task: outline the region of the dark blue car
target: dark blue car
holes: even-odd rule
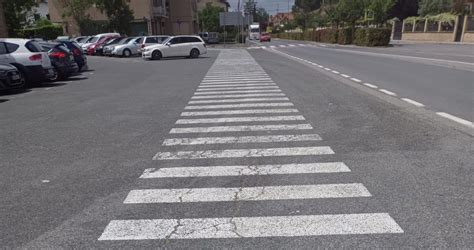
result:
[[[80,47],[76,42],[72,41],[59,40],[56,42],[61,43],[69,49],[72,53],[74,57],[75,62],[77,63],[79,67],[79,71],[87,70],[88,69],[87,62],[87,58]]]

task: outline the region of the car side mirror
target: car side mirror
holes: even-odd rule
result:
[[[169,42],[165,44],[166,46],[170,47],[171,46],[171,42],[170,44]]]

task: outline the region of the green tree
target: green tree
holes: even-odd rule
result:
[[[131,23],[134,19],[133,11],[130,8],[126,0],[95,0],[95,4],[102,12],[106,14],[109,20],[108,23],[109,30],[113,30],[122,34],[130,34],[131,30]]]
[[[355,27],[356,22],[361,19],[364,15],[365,13],[366,5],[364,0],[340,0],[337,5],[335,9],[336,13],[336,15],[340,20],[341,21],[350,24],[351,27]]]
[[[390,10],[392,9],[396,2],[396,0],[368,0],[366,3],[366,10],[371,10],[374,14],[374,18],[373,22],[376,24],[381,25],[386,23],[386,22],[390,17]]]
[[[221,7],[211,5],[213,4],[211,3],[207,3],[205,8],[201,11],[199,13],[199,22],[201,30],[204,31],[216,32],[220,30],[219,21],[219,13],[225,11],[225,9]]]
[[[257,9],[254,15],[254,22],[257,22],[261,24],[267,24],[269,19],[269,15],[265,8],[257,8]]]
[[[50,1],[49,4],[57,4],[56,8],[60,9],[64,9],[63,17],[71,17],[76,22],[79,27],[80,31],[82,32],[90,27],[91,21],[89,14],[87,14],[87,10],[93,6],[95,0],[59,0],[57,1]]]
[[[396,17],[400,20],[402,20],[408,17],[415,16],[417,15],[418,11],[418,1],[410,0],[398,0],[389,12],[389,18],[393,18]]]
[[[418,13],[420,16],[435,15],[442,13],[451,11],[453,6],[453,0],[421,0],[419,4],[419,8]]]
[[[6,24],[8,28],[8,33],[12,36],[17,36],[17,31],[29,25],[30,25],[28,17],[34,14],[33,7],[37,6],[36,1],[34,0],[3,0],[3,8]]]
[[[293,12],[296,24],[302,28],[304,30],[309,26],[311,26],[310,20],[312,15],[312,12],[320,8],[321,6],[321,0],[295,0],[295,4],[293,7],[292,12]]]

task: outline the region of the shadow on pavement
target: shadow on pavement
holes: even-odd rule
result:
[[[9,100],[7,99],[0,99],[0,103],[7,102]]]
[[[23,94],[24,93],[31,92],[31,89],[14,89],[12,90],[0,91],[0,96],[11,95]]]

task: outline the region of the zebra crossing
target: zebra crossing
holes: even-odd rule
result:
[[[312,156],[312,160],[324,155],[329,156],[336,154],[330,146],[315,144],[324,142],[311,125],[246,50],[222,50],[197,90],[162,144],[163,148],[182,148],[177,150],[164,150],[156,153],[152,159],[162,167],[146,169],[139,178],[144,181],[161,180],[165,179],[178,182],[184,178],[220,178],[254,176],[289,176],[299,174],[317,175],[351,173],[351,169],[343,162],[301,162],[299,157]],[[240,216],[231,213],[226,217],[117,219],[111,220],[97,240],[110,241],[206,239],[316,236],[329,235],[389,234],[403,234],[403,230],[389,214],[382,212],[296,215]],[[270,185],[227,187],[150,188],[131,190],[124,199],[123,206],[141,205],[158,206],[162,204],[218,204],[222,202],[253,202],[325,199],[372,198],[370,191],[361,183],[332,183],[305,185]],[[208,165],[193,165],[188,163],[198,159],[207,159]],[[232,159],[231,164],[211,164],[218,159]],[[286,157],[294,162],[274,163],[279,157]],[[201,146],[218,146],[218,149],[202,149]],[[168,166],[166,162],[179,162],[178,166],[174,165]],[[262,164],[267,159],[271,159],[272,163]],[[289,146],[289,142],[302,145]],[[272,145],[253,147],[250,145]]]

